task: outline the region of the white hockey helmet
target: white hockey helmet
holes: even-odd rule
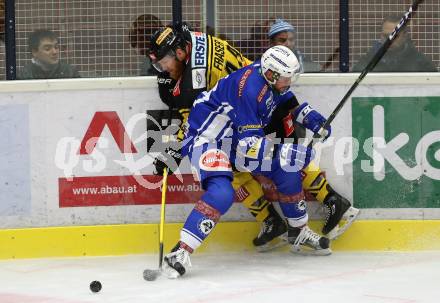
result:
[[[293,52],[286,46],[278,45],[279,46],[274,46],[265,51],[261,59],[261,65],[262,73],[266,80],[271,84],[275,84],[277,80],[281,77],[292,78],[293,83],[299,75],[301,70],[300,64],[297,58]],[[272,79],[270,80],[267,78],[266,73],[268,71],[272,71],[273,75]]]

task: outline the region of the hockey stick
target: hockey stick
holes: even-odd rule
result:
[[[164,228],[165,214],[165,205],[167,185],[168,170],[166,167],[163,172],[163,182],[162,186],[161,205],[160,217],[159,234],[159,265],[157,270],[145,269],[143,273],[143,276],[146,281],[155,281],[162,271],[163,255],[164,248],[163,243]]]
[[[412,16],[416,11],[418,7],[424,0],[415,0],[408,10],[404,15],[393,31],[388,37],[387,39],[378,50],[367,66],[366,66],[357,79],[339,103],[318,132],[313,135],[313,139],[308,145],[309,148],[313,146],[315,139],[321,138],[324,132],[326,127],[328,127],[342,108],[346,102],[353,92],[364,78],[377,64],[382,58],[392,43],[401,31],[407,24]]]

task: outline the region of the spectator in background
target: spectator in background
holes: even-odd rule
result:
[[[312,61],[305,57],[305,55],[299,50],[296,47],[295,37],[296,29],[293,25],[281,19],[276,19],[270,28],[268,35],[270,40],[270,46],[283,45],[291,49],[294,53],[298,59],[302,68],[302,72],[319,72],[321,69],[319,64]]]
[[[257,21],[251,29],[251,34],[249,38],[244,40],[234,41],[234,45],[241,50],[244,56],[253,61],[259,59],[264,52],[270,47],[266,38],[266,33],[268,29],[268,21],[262,23]],[[227,38],[223,40],[228,40]]]
[[[410,36],[408,29],[404,28],[395,39],[385,54],[375,67],[372,72],[438,72],[432,61],[426,57],[423,53],[417,50]],[[392,33],[397,25],[401,21],[401,16],[390,16],[385,18],[382,25],[381,41],[375,41],[372,48],[365,56],[361,57],[357,64],[352,69],[353,72],[360,72],[366,67],[388,36]]]
[[[18,74],[17,78],[21,80],[28,79],[44,79],[67,78],[78,78],[80,76],[76,68],[60,60],[59,40],[55,33],[49,30],[36,30],[29,35],[28,42],[28,46],[29,50],[32,54],[32,59],[30,63],[26,65]]]
[[[141,56],[143,56],[143,60],[140,66],[140,76],[146,76],[157,75],[156,70],[152,66],[150,61],[148,57],[150,46],[150,39],[152,35],[155,31],[163,26],[162,21],[157,17],[151,14],[144,14],[137,17],[135,21],[133,22],[129,31],[129,36],[130,46],[136,49]]]

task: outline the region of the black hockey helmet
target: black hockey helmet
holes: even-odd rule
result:
[[[160,60],[168,54],[175,51],[179,47],[184,47],[186,42],[182,33],[170,27],[159,28],[151,37],[150,59],[154,62],[156,62]]]

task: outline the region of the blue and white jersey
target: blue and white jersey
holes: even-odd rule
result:
[[[192,152],[192,148],[208,143],[221,142],[227,139],[231,142],[233,150],[237,150],[238,143],[244,152],[246,157],[257,159],[261,157],[266,144],[265,134],[263,129],[270,121],[273,112],[278,105],[288,102],[296,103],[291,107],[298,105],[293,93],[289,91],[283,94],[275,93],[261,74],[259,60],[221,79],[211,91],[202,93],[194,103],[188,121],[182,154],[186,155]]]

